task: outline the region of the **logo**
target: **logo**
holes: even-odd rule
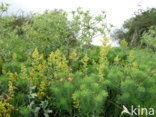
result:
[[[139,106],[135,108],[132,104],[130,112],[123,104],[123,111],[121,113],[121,117],[123,114],[136,115],[151,115],[151,116],[155,114],[155,113],[154,110],[155,112],[154,108],[143,108]]]

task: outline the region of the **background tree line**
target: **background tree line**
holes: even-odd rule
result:
[[[134,47],[139,46],[141,45],[142,47],[145,46],[149,45],[149,44],[142,40],[146,34],[144,33],[149,33],[147,34],[152,36],[148,36],[153,38],[149,40],[153,43],[152,45],[150,44],[150,47],[155,48],[156,43],[155,42],[156,38],[154,33],[150,34],[152,32],[149,30],[154,30],[155,32],[156,20],[156,8],[151,8],[147,10],[138,10],[138,12],[134,13],[134,17],[131,18],[124,22],[123,26],[121,27],[123,28],[117,29],[115,30],[113,36],[115,38],[121,40],[125,39],[129,44],[130,47]]]

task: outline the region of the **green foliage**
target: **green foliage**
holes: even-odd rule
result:
[[[43,53],[47,53],[49,54],[50,52],[55,50],[61,47],[66,45],[67,40],[68,36],[70,33],[70,31],[67,25],[68,21],[66,14],[64,11],[53,11],[49,12],[47,11],[43,13],[45,14],[40,15],[40,14],[33,15],[35,16],[30,20],[34,23],[30,23],[25,24],[22,28],[24,33],[24,35],[23,35],[26,40],[28,40],[34,44],[35,44],[36,47],[41,48],[39,49],[46,52]]]
[[[4,83],[2,90],[5,92],[2,94],[7,93],[6,89],[10,90],[9,91],[9,96],[11,96],[10,104],[21,110],[18,112],[14,111],[13,115],[20,115],[27,116],[25,115],[42,116],[50,116],[54,114],[58,116],[67,115],[72,116],[76,115],[83,116],[100,116],[101,114],[107,116],[113,115],[116,116],[120,115],[122,105],[126,105],[126,107],[130,107],[132,105],[137,106],[139,105],[143,107],[155,107],[155,80],[155,67],[154,60],[155,56],[151,57],[150,52],[147,51],[148,54],[144,58],[145,60],[150,59],[151,61],[144,64],[144,61],[139,61],[139,59],[143,57],[142,51],[125,49],[127,47],[124,40],[122,48],[109,48],[109,52],[107,47],[100,47],[100,50],[97,48],[96,52],[98,52],[98,59],[91,56],[95,55],[88,52],[92,50],[89,50],[78,62],[82,62],[81,67],[72,71],[73,66],[68,66],[68,62],[62,52],[58,50],[50,54],[48,58],[44,58],[42,53],[41,55],[36,48],[33,53],[31,58],[29,58],[29,65],[21,67],[21,71],[13,70],[19,73],[9,74],[9,82],[6,76],[0,81]],[[104,69],[101,75],[97,74],[100,69],[98,68]],[[28,107],[30,108],[21,108],[21,106]],[[101,61],[108,61],[106,63],[104,62],[101,64]],[[8,89],[6,84],[10,83]],[[106,58],[103,60],[101,57],[103,56]],[[104,63],[105,67],[100,67]],[[13,59],[16,60],[16,55]]]
[[[132,49],[128,48],[128,43],[127,38],[121,41],[121,47],[113,48],[108,44],[109,40],[105,33],[108,30],[104,22],[105,16],[105,12],[98,16],[92,16],[89,11],[85,11],[79,8],[77,10],[72,12],[70,21],[68,18],[66,12],[61,10],[47,11],[42,14],[34,14],[32,18],[25,17],[27,18],[8,16],[4,16],[0,17],[0,44],[1,49],[0,52],[0,117],[47,117],[58,116],[56,117],[78,116],[82,117],[93,116],[98,117],[102,116],[109,117],[120,117],[123,105],[130,109],[131,105],[145,107],[149,107],[156,108],[155,95],[156,97],[156,63],[156,53],[149,48],[155,48],[155,27],[151,27],[142,37],[142,44],[145,45],[145,49]],[[92,45],[91,46],[92,38],[99,34],[103,34],[102,46],[97,47]],[[7,7],[7,5],[2,5],[3,7]],[[5,12],[7,8],[2,10]],[[143,17],[141,15],[137,17]]]
[[[2,72],[3,61],[2,57],[0,57],[0,74],[1,76]]]
[[[0,54],[4,59],[6,61],[10,61],[11,56],[15,53],[16,53],[18,61],[26,61],[31,54],[35,48],[38,48],[40,52],[42,52],[46,58],[51,51],[55,51],[58,49],[66,53],[67,59],[69,59],[69,57],[72,53],[72,50],[75,49],[80,52],[77,54],[82,54],[82,53],[85,48],[89,48],[93,47],[91,44],[93,38],[99,35],[103,35],[106,31],[107,30],[107,26],[105,22],[105,17],[106,17],[104,12],[96,16],[91,15],[89,11],[86,11],[80,8],[77,9],[77,10],[67,14],[65,11],[60,10],[46,11],[42,14],[33,14],[30,16],[18,15],[20,16],[5,16],[0,19],[1,23],[0,24],[0,39],[1,37],[0,43],[1,49]],[[68,16],[71,16],[72,19],[69,19]]]
[[[30,117],[31,116],[31,112],[29,108],[27,107],[21,107],[19,108],[20,114],[21,116],[24,117]],[[17,116],[18,116],[18,115],[17,114]]]
[[[81,117],[82,116],[89,116],[93,115],[96,116],[100,116],[98,115],[102,112],[102,108],[105,103],[106,97],[107,97],[107,93],[103,88],[102,86],[101,88],[101,83],[98,83],[96,78],[98,77],[96,76],[91,75],[90,77],[87,77],[82,80],[82,82],[80,79],[80,85],[78,86],[78,90],[75,91],[72,96],[75,109],[76,108],[79,112]],[[90,106],[91,105],[93,106]]]
[[[148,75],[144,72],[138,71],[134,73],[133,72],[134,76],[133,79],[131,79],[127,78],[124,82],[122,82],[121,86],[121,90],[123,94],[122,95],[120,98],[121,101],[126,105],[131,105],[129,104],[137,106],[139,104],[140,106],[149,108],[151,107],[155,108],[156,106],[156,104],[154,100],[155,100],[155,95],[156,95],[154,91],[156,87],[155,88],[155,84],[154,86],[156,79],[155,81],[155,77],[154,74],[151,74],[151,76],[146,76]]]
[[[8,80],[7,76],[1,76],[0,79],[0,95],[6,94],[7,92],[6,88],[7,89],[8,88],[7,83],[8,85]]]
[[[147,31],[149,32],[147,32],[144,34],[143,34],[141,42],[142,42],[142,45],[146,45],[148,47],[154,49],[152,50],[156,50],[156,26],[154,27],[149,27],[151,28]]]
[[[129,46],[135,47],[141,44],[142,37],[141,39],[142,35],[143,37],[144,32],[148,32],[149,28],[149,27],[154,26],[156,25],[156,9],[154,8],[152,8],[145,11],[143,11],[136,13],[135,12],[135,16],[126,21],[125,22],[123,26],[123,28],[116,30],[115,35],[114,33],[114,37],[121,40],[125,39],[129,44]]]
[[[9,4],[5,3],[1,3],[0,6],[0,17],[2,17],[3,13],[5,13],[8,9]]]
[[[75,11],[72,11],[72,18],[70,26],[71,26],[72,31],[75,36],[82,44],[80,46],[81,49],[83,45],[84,44],[88,46],[86,47],[91,46],[92,39],[97,36],[101,34],[104,35],[107,30],[107,26],[105,22],[106,15],[105,12],[103,12],[100,14],[96,16],[92,15],[89,10],[85,11],[81,8],[79,8]]]

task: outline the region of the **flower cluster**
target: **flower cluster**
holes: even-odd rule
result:
[[[11,113],[13,109],[13,106],[8,103],[0,101],[0,117],[11,117]]]
[[[9,77],[8,87],[10,88],[8,90],[10,98],[14,98],[15,93],[14,89],[15,91],[15,84],[18,78],[16,72],[15,74],[11,73],[8,73]]]
[[[52,71],[55,79],[57,76],[57,72],[61,72],[66,74],[67,75],[70,71],[68,64],[68,61],[67,61],[65,56],[62,54],[60,50],[56,50],[58,51],[52,52],[51,53],[49,56],[48,60],[48,64],[52,69]]]
[[[106,36],[104,36],[102,42],[103,46],[100,51],[99,56],[99,67],[96,69],[98,69],[99,81],[102,81],[104,77],[104,71],[108,64],[108,61],[106,56],[110,48],[109,44],[108,46],[109,40]]]

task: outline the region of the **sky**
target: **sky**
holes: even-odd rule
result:
[[[141,8],[141,9],[145,9],[155,7],[156,9],[156,0],[0,0],[0,4],[2,2],[6,2],[10,4],[9,12],[14,13],[18,10],[21,9],[27,12],[31,11],[36,12],[42,12],[47,9],[51,10],[56,9],[63,9],[67,11],[75,10],[76,8],[81,7],[88,10],[92,10],[90,11],[96,14],[100,12],[101,11],[106,11],[107,15],[107,22],[112,24],[117,28],[121,27],[125,20],[128,19],[133,16],[134,12]]]

